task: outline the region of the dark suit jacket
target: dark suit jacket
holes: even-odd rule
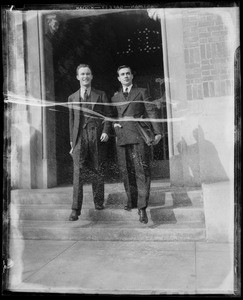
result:
[[[146,89],[142,88],[132,87],[127,99],[126,100],[121,90],[112,97],[112,103],[117,104],[114,108],[116,118],[121,119],[125,117],[144,118],[156,119],[157,117],[156,105],[154,105],[150,98]],[[126,121],[125,119],[122,121],[114,122],[120,124],[123,128],[115,127],[117,138],[117,145],[122,146],[128,144],[133,144],[140,143],[143,141],[138,131],[137,126],[138,122],[134,121]],[[160,123],[152,122],[151,123],[154,134],[161,134],[161,127]],[[146,101],[150,103],[146,103]]]
[[[105,120],[102,116],[107,117],[111,117],[110,107],[106,105],[99,105],[99,103],[109,103],[105,92],[91,88],[90,102],[93,102],[92,107],[92,111],[101,115],[99,116],[94,114],[94,118],[92,118],[92,122],[95,123],[97,132],[97,139],[99,144],[99,139],[102,133],[106,133],[109,134],[111,123]],[[70,138],[70,142],[72,142],[74,148],[77,142],[78,135],[85,125],[85,119],[83,113],[80,109],[80,89],[73,94],[68,97],[69,107],[69,120]]]

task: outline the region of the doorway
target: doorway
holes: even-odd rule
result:
[[[134,73],[134,84],[140,87],[147,88],[153,99],[158,99],[163,97],[165,91],[164,82],[161,28],[161,24],[149,18],[146,10],[141,9],[93,16],[80,17],[80,15],[70,16],[67,11],[56,14],[60,24],[59,29],[52,38],[55,85],[55,94],[56,102],[66,102],[69,95],[79,89],[79,83],[76,79],[76,67],[81,63],[86,63],[92,66],[94,78],[92,84],[94,88],[105,91],[110,99],[119,88],[116,71],[118,66],[123,64],[130,65]],[[56,113],[57,180],[58,184],[72,183],[72,160],[70,154],[68,112],[67,108],[58,106]],[[169,178],[168,132],[166,123],[162,123],[164,136],[160,143],[153,148],[152,178]],[[116,157],[115,136],[109,140],[109,163],[106,176],[106,182],[115,182],[120,180],[120,175],[117,166]],[[166,119],[166,107],[165,102],[161,102],[157,109],[160,118]]]

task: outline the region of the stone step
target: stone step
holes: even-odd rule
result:
[[[205,225],[203,205],[203,197],[202,190],[198,188],[172,187],[169,182],[158,181],[152,181],[149,205],[147,212],[149,220],[148,224],[140,224],[137,209],[130,211],[124,211],[123,207],[127,200],[125,191],[122,183],[108,184],[105,185],[105,210],[99,211],[95,210],[93,201],[91,185],[84,185],[84,198],[81,216],[78,221],[72,222],[68,221],[71,210],[73,188],[70,186],[59,187],[47,189],[23,190],[15,190],[11,191],[11,225],[13,238],[36,239],[77,240],[138,240],[144,241],[157,240],[161,241],[184,240],[184,241],[205,239]]]
[[[157,189],[158,190],[154,189],[150,191],[149,205],[154,206],[198,206],[203,205],[203,200],[202,191],[199,190],[195,191],[187,191],[189,192],[182,191],[178,191],[174,192],[170,191],[166,191]],[[119,193],[113,193],[108,195],[107,198],[106,203],[105,201],[107,207],[115,207],[122,208],[126,202],[127,201],[127,197],[124,191]]]
[[[152,182],[149,203],[151,205],[161,205],[170,206],[175,205],[186,206],[203,205],[202,189],[190,188],[174,188],[164,183]],[[71,208],[72,198],[72,187],[57,187],[59,188],[27,190],[15,190],[11,191],[11,201],[13,204],[24,205],[67,205]],[[105,190],[105,203],[107,207],[116,207],[120,208],[123,207],[127,200],[126,194],[122,183],[117,183],[115,184],[107,184]],[[91,185],[86,185],[84,188],[84,196],[83,205],[89,207],[89,204],[93,205],[93,199]]]
[[[178,192],[177,193],[171,192],[166,192],[158,190],[152,190],[150,194],[149,205],[152,206],[161,206],[168,207],[172,206],[176,207],[181,206],[203,206],[203,202],[202,191]],[[15,195],[13,203],[19,206],[25,206],[29,207],[36,206],[42,207],[63,206],[70,208],[72,204],[72,198],[63,197],[63,195],[59,198],[57,194],[52,194],[47,196],[44,194],[37,197],[28,194],[19,196]],[[104,206],[111,208],[123,208],[125,203],[127,202],[127,197],[124,191],[119,193],[116,193],[105,195],[105,199]],[[83,203],[83,207],[88,208],[93,208],[94,204],[92,194],[88,192],[84,194]],[[19,200],[16,199],[19,197]]]
[[[154,224],[173,223],[193,222],[197,221],[204,222],[204,212],[203,207],[199,206],[189,207],[191,206],[183,207],[176,207],[170,206],[166,207],[160,206],[152,206],[147,208],[147,212],[149,219],[151,219]],[[14,220],[18,219],[19,220],[62,221],[68,220],[71,211],[70,207],[62,205],[46,206],[37,205],[25,206],[27,205],[22,206],[12,205],[13,210],[11,214],[11,219]],[[81,218],[82,220],[97,221],[124,221],[137,220],[138,216],[137,209],[133,209],[132,211],[125,211],[124,209],[112,208],[107,208],[101,211],[96,210],[93,208],[86,208],[82,208]]]
[[[148,224],[143,224],[138,221],[129,221],[125,222],[121,221],[113,222],[108,222],[102,221],[96,222],[78,219],[80,220],[74,222],[60,221],[24,221],[20,222],[18,227],[12,227],[11,234],[12,238],[26,239],[51,240],[89,240],[136,241],[192,241],[205,239],[205,228],[204,223],[200,222],[191,223],[190,225],[186,224],[162,224],[154,225],[150,219]]]

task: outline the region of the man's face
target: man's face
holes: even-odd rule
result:
[[[89,87],[91,84],[91,82],[93,78],[93,76],[90,69],[87,67],[83,67],[79,68],[77,76],[76,77],[78,81],[79,79],[80,85],[80,86],[87,87]]]
[[[133,76],[131,72],[130,68],[124,68],[120,69],[118,73],[119,75],[118,74],[118,79],[121,83],[122,85],[127,86],[128,86],[132,84]]]

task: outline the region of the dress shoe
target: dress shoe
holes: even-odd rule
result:
[[[105,208],[103,204],[99,205],[101,204],[95,204],[95,209],[98,210],[103,210]]]
[[[71,214],[69,218],[69,221],[74,221],[78,220],[78,216],[82,213],[81,212],[76,210],[72,210]]]
[[[147,214],[145,209],[139,209],[139,217],[140,215],[139,220],[140,222],[145,224],[148,223],[148,219]]]

